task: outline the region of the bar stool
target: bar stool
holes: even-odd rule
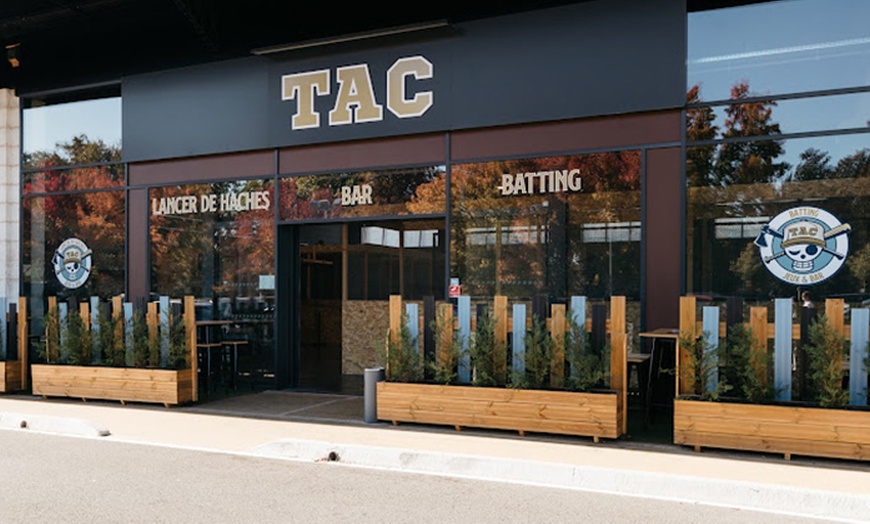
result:
[[[237,389],[238,365],[238,355],[239,347],[248,345],[248,340],[244,339],[225,339],[221,341],[222,347],[222,364],[226,363],[226,368],[230,373],[229,382],[234,390]]]
[[[650,402],[652,378],[652,353],[632,352],[627,354],[628,378],[630,379],[632,371],[636,374],[638,385],[638,395],[640,399],[641,408],[644,415],[644,427],[648,426],[650,422]]]

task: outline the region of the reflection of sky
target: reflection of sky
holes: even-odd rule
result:
[[[90,140],[101,140],[110,145],[121,145],[121,101],[120,97],[115,97],[24,109],[23,115],[23,149],[25,153],[40,151],[54,151],[57,143],[63,143],[80,134],[85,134]]]
[[[870,0],[785,0],[762,4],[690,13],[688,27],[688,87],[701,83],[701,99],[709,101],[729,99],[731,86],[740,81],[748,81],[751,96],[758,96],[866,86],[870,85]],[[870,130],[870,92],[846,95],[779,101],[772,111],[771,121],[780,124],[781,133],[793,133],[863,128]],[[786,143],[786,155],[780,158],[796,166],[801,152],[811,147],[830,153],[833,162],[870,146],[870,134],[837,137],[790,140]],[[716,107],[716,126],[724,127],[724,107]]]
[[[747,80],[753,93],[762,95],[870,85],[870,3],[866,0],[791,0],[732,8],[690,13],[688,27],[688,85],[702,84],[701,95],[704,100],[728,99],[732,84],[741,80]]]

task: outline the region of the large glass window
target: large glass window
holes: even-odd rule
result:
[[[25,198],[23,208],[23,275],[25,295],[30,298],[35,308],[46,296],[56,296],[61,300],[72,298],[83,300],[95,296],[106,299],[125,293],[125,193],[121,191],[110,191]]]
[[[22,167],[26,169],[120,161],[121,147],[121,97],[111,91],[87,94],[91,96],[100,96],[100,98],[71,100],[67,98],[30,98],[24,100],[23,119]]]
[[[361,222],[348,224],[348,300],[387,300],[390,295],[398,294],[409,300],[420,300],[427,296],[433,296],[438,300],[444,299],[445,275],[444,220],[393,221],[378,223]]]
[[[298,221],[366,217],[381,217],[415,215],[442,215],[446,212],[445,171],[444,166],[425,166],[414,168],[319,175],[310,175],[281,179],[280,184],[280,217],[286,221]]]
[[[767,95],[856,87],[870,85],[870,26],[866,22],[870,17],[870,4],[864,0],[790,0],[760,3],[732,8],[692,12],[688,18],[688,86],[700,85],[702,100],[720,100],[733,98],[732,91],[736,85],[747,84],[755,92]]]
[[[599,298],[621,295],[638,299],[640,287],[641,206],[640,201],[640,151],[615,152],[454,165],[451,172],[451,277],[459,278],[463,293],[479,297],[505,295],[512,298],[549,297],[551,301],[563,301],[572,294]]]
[[[870,27],[862,21],[870,16],[870,3],[859,1],[792,0],[697,12],[689,14],[687,122],[687,291],[716,297],[737,296],[766,302],[773,297],[793,297],[810,287],[817,300],[835,296],[864,300],[870,275],[870,241],[867,212],[870,176],[870,68]]]
[[[223,339],[235,338],[249,341],[243,357],[245,372],[251,373],[252,380],[268,384],[274,377],[274,337],[273,322],[275,298],[273,182],[265,180],[247,180],[230,182],[154,188],[150,190],[151,280],[151,295],[176,298],[188,295],[194,296],[199,320],[231,320],[224,328]]]
[[[720,296],[740,296],[761,300],[777,297],[795,296],[797,287],[813,286],[818,299],[837,295],[865,299],[870,272],[870,136],[865,134],[697,146],[689,147],[688,230],[687,246],[689,291]],[[850,227],[848,253],[844,265],[836,274],[817,284],[811,280],[813,272],[791,271],[799,280],[789,283],[778,278],[766,268],[775,261],[765,262],[759,243],[765,242],[763,228],[782,211],[808,206],[825,210]],[[799,261],[784,250],[777,250],[785,269]],[[832,252],[820,256],[839,256]],[[824,245],[823,251],[833,247]]]

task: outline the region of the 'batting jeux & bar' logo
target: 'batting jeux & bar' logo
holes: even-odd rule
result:
[[[92,252],[83,241],[76,238],[68,238],[58,247],[53,256],[52,261],[55,273],[60,283],[65,287],[69,289],[76,289],[82,286],[87,280],[90,274],[92,265]]]
[[[775,216],[762,230],[754,242],[759,248],[761,258],[765,266],[774,276],[788,283],[805,285],[819,283],[834,275],[843,265],[848,254],[850,225],[841,223],[837,218],[828,212],[819,208],[802,206],[789,209]]]

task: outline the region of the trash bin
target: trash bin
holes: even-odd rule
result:
[[[364,371],[364,421],[367,423],[377,423],[377,403],[376,399],[377,389],[377,383],[385,379],[385,371],[383,367],[378,367],[374,368],[366,368]]]

